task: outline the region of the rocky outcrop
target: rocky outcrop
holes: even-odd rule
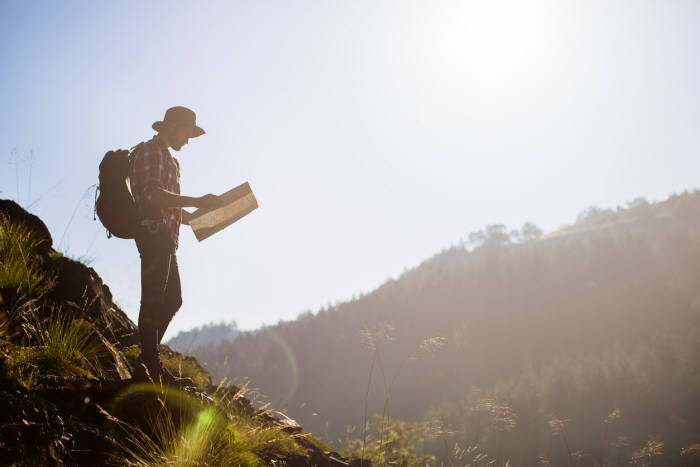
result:
[[[66,410],[72,403],[74,392],[63,391],[55,393],[56,398],[46,398],[35,391],[27,390],[14,379],[2,378],[0,382],[0,412],[2,416],[0,423],[0,457],[4,465],[105,465],[111,455],[119,456],[120,452],[120,445],[112,436],[105,434],[102,428],[106,419],[94,407],[86,404],[86,408],[81,410]],[[57,405],[51,399],[58,400],[61,404]]]
[[[66,303],[74,307],[78,306],[81,316],[93,323],[110,341],[125,346],[137,343],[136,326],[119,307],[113,303],[110,288],[104,284],[99,276],[93,269],[79,262],[63,256],[57,256],[52,260],[52,265],[57,274],[57,281],[53,290],[49,293],[48,298],[59,303]]]
[[[38,262],[56,275],[56,284],[46,296],[48,300],[61,306],[64,310],[92,323],[103,337],[117,349],[122,349],[130,345],[137,344],[137,327],[120,308],[113,303],[110,289],[103,282],[94,269],[64,256],[53,249],[53,242],[49,230],[40,218],[27,212],[13,201],[0,200],[0,214],[13,223],[22,223],[31,229],[40,240],[35,252]],[[120,362],[115,361],[113,367],[120,368]],[[125,377],[131,377],[124,372]]]

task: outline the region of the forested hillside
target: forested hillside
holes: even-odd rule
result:
[[[223,341],[232,340],[236,337],[238,330],[235,322],[226,323],[221,321],[220,323],[210,323],[185,331],[180,331],[177,335],[166,342],[169,347],[179,352],[188,352],[197,347],[205,346],[209,344],[217,344]]]
[[[287,406],[288,414],[317,433],[326,433],[330,440],[344,440],[348,426],[362,427],[366,414],[389,412],[389,416],[407,420],[439,420],[442,427],[436,440],[424,446],[446,462],[457,456],[450,447],[478,445],[494,458],[511,459],[518,465],[579,460],[585,465],[626,461],[636,454],[638,462],[647,462],[663,451],[667,465],[693,465],[694,443],[700,442],[700,225],[700,192],[677,195],[654,205],[638,199],[617,210],[588,209],[573,225],[543,236],[530,223],[517,232],[496,225],[470,235],[468,242],[449,248],[363,297],[257,331],[238,334],[235,340],[197,348],[192,352],[214,376],[239,381],[247,379],[275,404]]]

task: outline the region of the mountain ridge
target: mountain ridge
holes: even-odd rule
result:
[[[275,403],[285,405],[293,417],[318,431],[327,424],[331,439],[343,439],[347,425],[361,426],[363,407],[381,412],[387,398],[387,387],[397,371],[391,395],[391,414],[405,420],[420,420],[442,400],[458,401],[474,387],[494,388],[519,374],[529,364],[536,370],[549,366],[558,355],[578,356],[619,343],[629,349],[645,343],[651,336],[698,327],[700,300],[696,287],[700,279],[700,192],[675,195],[656,204],[638,200],[616,211],[590,210],[575,225],[539,238],[522,240],[500,224],[470,235],[470,241],[444,250],[359,298],[256,331],[241,333],[234,341],[193,351],[215,377],[246,377]],[[409,359],[426,340],[437,337],[446,338],[440,353],[428,359]],[[381,352],[382,375],[371,378],[373,351],[367,349],[366,335],[373,335]],[[332,403],[339,398],[348,402],[342,406]],[[270,381],[268,373],[284,376]],[[393,334],[393,339],[385,339],[382,334]]]

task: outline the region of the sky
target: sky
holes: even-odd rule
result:
[[[181,162],[183,195],[219,194],[247,180],[259,201],[259,209],[200,244],[184,225],[178,252],[184,303],[165,337],[208,322],[236,321],[241,329],[253,329],[368,292],[488,224],[501,223],[516,229],[529,220],[548,232],[574,220],[588,206],[614,208],[642,195],[652,201],[697,188],[700,171],[700,2],[693,0],[290,1],[0,2],[0,197],[16,200],[46,221],[58,250],[89,262],[110,287],[115,300],[134,322],[137,318],[140,293],[139,258],[133,241],[106,238],[104,229],[92,217],[99,162],[107,150],[131,147],[154,136],[150,125],[176,104],[190,107],[207,133],[173,154]]]

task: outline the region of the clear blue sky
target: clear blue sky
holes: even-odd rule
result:
[[[183,194],[219,193],[249,180],[261,208],[230,228],[199,244],[185,227],[179,255],[185,305],[176,316],[168,335],[209,321],[236,320],[243,329],[273,323],[371,289],[485,225],[502,222],[514,228],[529,220],[551,231],[588,206],[614,207],[641,195],[653,201],[698,185],[700,132],[700,2],[694,0],[544,1],[320,1],[250,2],[1,2],[0,16],[0,197],[17,199],[47,222],[58,249],[76,256],[88,255],[132,320],[138,315],[139,265],[134,242],[106,238],[100,225],[92,220],[92,190],[101,156],[109,149],[130,147],[152,136],[151,124],[173,105],[190,106],[207,132],[174,155],[181,161]]]

